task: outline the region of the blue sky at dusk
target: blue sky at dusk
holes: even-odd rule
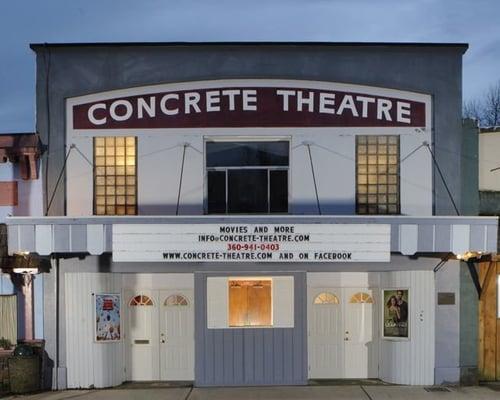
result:
[[[500,0],[316,0],[217,1],[101,0],[17,0],[0,2],[1,63],[0,70],[0,132],[34,131],[35,126],[35,57],[28,43],[55,42],[213,41],[288,41],[445,42],[467,42],[470,47],[464,58],[464,99],[476,98],[500,78]]]

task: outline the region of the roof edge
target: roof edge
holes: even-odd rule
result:
[[[206,42],[197,42],[177,41],[175,42],[85,42],[63,43],[31,43],[30,48],[35,51],[42,48],[81,47],[107,47],[112,46],[116,47],[149,46],[153,47],[160,46],[234,46],[319,46],[342,47],[436,47],[440,48],[447,47],[454,47],[462,49],[464,54],[470,44],[459,42],[455,43],[415,42],[333,42],[311,41],[294,41],[290,42],[284,41],[230,41],[224,42],[220,41]]]

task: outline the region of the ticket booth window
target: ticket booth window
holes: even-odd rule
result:
[[[228,280],[229,292],[229,327],[243,327],[272,326],[272,285],[271,280]]]
[[[206,143],[207,191],[207,214],[215,214],[288,213],[288,180],[289,158],[289,141],[277,140],[275,141],[249,141],[241,142],[211,141]]]

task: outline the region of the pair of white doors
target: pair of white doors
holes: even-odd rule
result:
[[[378,378],[378,330],[376,326],[377,316],[377,307],[374,295],[374,291],[368,288],[330,288],[310,288],[308,292],[308,344],[309,378],[314,379],[355,379]]]
[[[191,288],[184,290],[147,290],[127,291],[125,295],[127,312],[127,329],[125,333],[126,361],[126,376],[128,381],[177,381],[194,380],[194,315],[193,292]]]

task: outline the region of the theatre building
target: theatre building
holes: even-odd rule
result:
[[[57,389],[117,386],[125,381],[193,381],[196,386],[305,385],[312,380],[377,378],[389,383],[423,385],[474,381],[477,375],[478,278],[475,263],[497,252],[497,218],[470,216],[478,181],[464,179],[473,167],[461,121],[462,57],[468,46],[458,44],[258,43],[125,43],[117,44],[32,44],[37,60],[37,129],[47,149],[42,160],[45,217],[14,217],[9,219],[9,253],[34,253],[51,259],[52,270],[44,275],[44,336],[47,342],[47,384]]]

